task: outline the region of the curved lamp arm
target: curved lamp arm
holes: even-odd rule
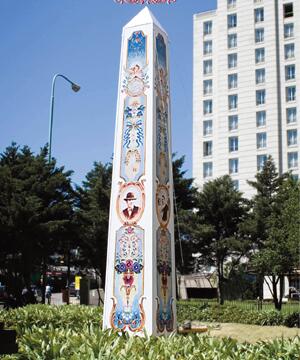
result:
[[[72,81],[67,77],[61,74],[58,73],[53,76],[52,83],[51,93],[50,108],[49,130],[49,142],[48,140],[49,148],[48,161],[50,164],[51,160],[52,140],[53,117],[54,109],[54,95],[56,79],[59,77],[61,77],[71,84],[71,87],[74,92],[78,92],[80,90],[80,86],[75,83]]]

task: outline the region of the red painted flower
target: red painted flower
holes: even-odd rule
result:
[[[131,287],[134,281],[134,277],[129,273],[125,273],[123,277],[123,280],[126,287]]]
[[[133,261],[131,260],[127,260],[126,263],[126,267],[128,270],[132,270],[133,266]]]

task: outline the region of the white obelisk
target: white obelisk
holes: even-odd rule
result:
[[[103,328],[110,328],[131,333],[142,334],[145,329],[148,334],[167,334],[176,330],[174,228],[172,162],[170,116],[168,36],[150,11],[147,6],[123,28],[116,123],[110,214]]]

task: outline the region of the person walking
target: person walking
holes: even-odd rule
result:
[[[45,294],[45,296],[47,300],[47,304],[50,305],[51,303],[51,294],[52,296],[51,291],[51,287],[48,283],[48,285],[46,285]]]

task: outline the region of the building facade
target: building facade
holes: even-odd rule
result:
[[[300,2],[296,0],[218,0],[218,5],[216,10],[194,15],[194,61],[193,94],[193,175],[197,186],[201,188],[205,182],[225,174],[231,175],[236,187],[248,197],[252,197],[255,191],[247,184],[247,180],[253,180],[256,173],[261,170],[268,155],[272,156],[280,173],[291,171],[295,177],[299,177],[300,70]]]

